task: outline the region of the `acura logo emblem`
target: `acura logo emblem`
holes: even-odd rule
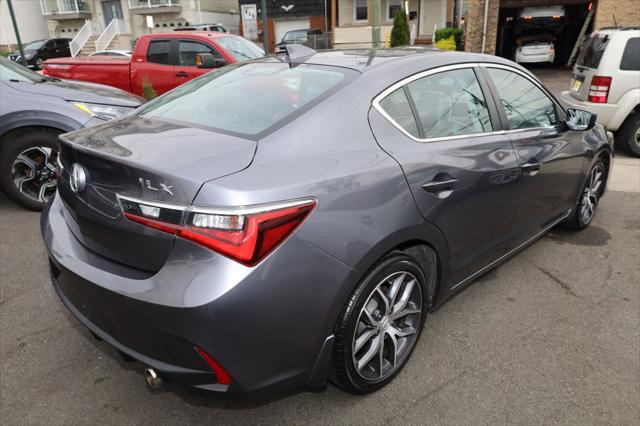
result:
[[[84,168],[75,162],[70,169],[70,186],[71,190],[75,193],[79,193],[85,190],[86,184],[86,173]]]

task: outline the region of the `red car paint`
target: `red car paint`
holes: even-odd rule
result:
[[[176,32],[143,35],[138,39],[130,59],[94,56],[89,58],[58,58],[45,61],[43,69],[44,74],[53,77],[97,83],[108,85],[139,95],[143,95],[143,81],[148,81],[152,86],[156,94],[159,95],[211,70],[198,68],[194,66],[166,65],[149,61],[147,53],[152,42],[168,41],[170,46],[168,54],[174,58],[179,55],[178,48],[179,41],[194,41],[205,45],[215,50],[230,64],[236,62],[235,58],[220,45],[215,40],[224,37],[239,37],[234,35],[221,33],[193,32]],[[178,63],[175,59],[170,63]]]

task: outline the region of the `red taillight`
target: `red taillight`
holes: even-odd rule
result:
[[[607,103],[608,94],[611,85],[612,79],[611,77],[603,76],[594,76],[591,81],[591,83],[588,94],[588,101],[595,103]]]
[[[47,68],[46,67],[42,69],[42,74],[46,76],[49,76],[49,72]]]
[[[233,382],[228,372],[221,366],[207,353],[202,349],[196,346],[195,349],[198,353],[209,366],[216,375],[216,382],[225,385],[229,385]]]
[[[315,200],[305,200],[235,209],[214,210],[201,208],[152,203],[120,196],[120,203],[125,217],[132,221],[166,233],[173,234],[206,247],[248,266],[252,266],[258,263],[295,231],[316,206]]]

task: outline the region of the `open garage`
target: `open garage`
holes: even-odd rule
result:
[[[527,61],[526,56],[515,57],[518,48],[523,48],[547,45],[553,48],[550,62],[557,66],[566,65],[586,20],[586,35],[590,33],[593,26],[593,13],[589,14],[595,5],[595,1],[583,0],[567,0],[559,2],[557,0],[543,1],[513,0],[503,0],[500,4],[496,50],[497,55],[510,59],[522,59],[530,63],[543,62],[544,56]]]

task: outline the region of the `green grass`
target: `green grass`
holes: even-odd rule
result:
[[[7,57],[9,54],[9,52],[0,52],[0,55],[4,57]]]

